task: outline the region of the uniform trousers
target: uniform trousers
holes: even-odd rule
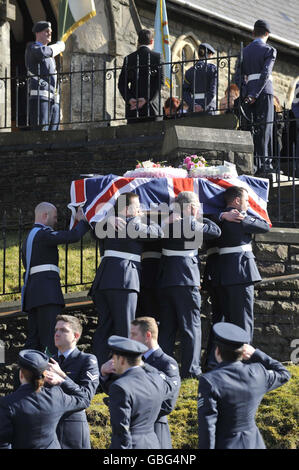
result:
[[[157,321],[159,321],[159,304],[157,296],[157,288],[141,288],[139,293],[136,313],[136,317],[147,316],[153,317]]]
[[[219,286],[220,300],[222,304],[223,313],[224,317],[224,321],[232,323],[242,328],[249,333],[251,342],[253,337],[254,315],[253,307],[254,305],[254,285],[250,283],[226,286]]]
[[[135,290],[121,289],[106,289],[102,290],[97,290],[93,297],[98,315],[98,326],[94,335],[93,342],[93,353],[97,356],[99,367],[100,370],[101,365],[109,359],[110,351],[107,344],[108,338],[112,335],[117,335],[125,337],[130,337],[131,322],[134,320],[136,311],[138,294]]]
[[[161,449],[172,449],[172,443],[171,436],[167,419],[167,417],[165,417],[165,422],[155,422],[154,429],[159,442],[160,443]]]
[[[223,310],[223,306],[221,298],[221,286],[212,286],[208,288],[209,297],[211,302],[212,311],[211,320],[211,328],[209,334],[207,346],[206,360],[206,364],[207,369],[211,369],[217,366],[218,364],[215,357],[215,352],[216,346],[215,344],[213,331],[212,329],[213,325],[219,322],[224,321]]]
[[[25,345],[25,349],[33,349],[44,352],[47,347],[49,351],[53,356],[57,351],[54,341],[54,335],[57,315],[62,313],[63,306],[56,304],[50,304],[31,308],[28,313],[28,334]]]
[[[164,352],[173,357],[176,335],[178,328],[180,333],[181,347],[181,378],[196,377],[201,374],[201,323],[200,312],[201,298],[198,287],[190,286],[174,286],[159,289],[160,318],[159,331],[159,343]]]
[[[248,117],[252,116],[253,122],[255,125],[253,131],[254,150],[255,158],[255,165],[257,170],[262,170],[267,171],[273,169],[272,160],[269,156],[272,156],[273,144],[273,126],[274,114],[273,95],[267,94],[261,94],[257,99],[254,104],[245,106],[245,112]]]
[[[54,130],[52,131],[58,130],[59,126],[60,118],[60,106],[52,100],[49,101],[40,99],[31,99],[29,102],[29,119],[30,125],[33,130],[44,130],[42,131]]]

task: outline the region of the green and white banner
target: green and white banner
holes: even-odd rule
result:
[[[94,0],[60,0],[59,5],[58,32],[58,36],[59,40],[66,41],[70,35],[74,32],[74,30],[83,24],[91,18],[96,15],[96,12]]]

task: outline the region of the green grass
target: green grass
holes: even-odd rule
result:
[[[23,282],[23,273],[24,271],[22,263],[19,258],[19,241],[17,232],[9,231],[7,235],[5,257],[4,261],[4,244],[3,239],[0,239],[0,294],[4,293],[3,286],[3,269],[5,260],[5,293],[9,292],[10,294],[0,296],[0,302],[18,300],[21,298],[21,294],[16,292],[20,290],[19,279],[19,268],[21,265],[21,286]],[[68,245],[67,252],[67,280],[68,284],[75,284],[88,283],[85,288],[88,289],[95,276],[96,266],[96,254],[95,250],[96,242],[89,232],[83,238],[83,259],[81,260],[80,252],[81,242]],[[59,261],[61,284],[64,285],[66,277],[66,250],[65,245],[59,245]],[[66,292],[74,292],[82,290],[82,285],[70,286]],[[27,233],[25,233],[22,238],[25,240]],[[98,252],[98,264],[100,259]],[[81,264],[82,266],[82,278],[81,275]],[[65,289],[62,290],[65,294]]]
[[[258,410],[256,418],[256,422],[262,434],[267,448],[274,449],[294,449],[299,448],[299,425],[298,401],[299,379],[299,366],[288,366],[288,370],[291,372],[292,376],[289,382],[285,385],[273,391],[266,394]],[[194,379],[188,379],[182,381],[179,397],[175,409],[169,416],[169,422],[172,439],[173,449],[196,449],[198,428],[197,421],[197,393],[198,381]],[[91,405],[87,411],[88,420],[90,425],[92,447],[98,449],[107,449],[110,443],[111,435],[109,412],[108,408],[103,402],[104,394],[97,394],[94,398]]]

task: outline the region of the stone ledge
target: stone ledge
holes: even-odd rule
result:
[[[88,290],[84,291],[76,292],[64,294],[65,306],[66,309],[71,309],[80,307],[84,305],[92,305],[92,300],[88,296]],[[5,302],[0,303],[0,321],[9,317],[16,317],[27,316],[27,313],[21,311],[21,300],[15,300],[17,301]]]
[[[179,148],[188,150],[200,147],[201,151],[206,151],[211,150],[231,152],[253,153],[253,142],[250,132],[241,132],[237,130],[209,128],[185,126],[183,122],[177,122],[176,125],[166,130],[162,151],[162,155],[167,155]]]
[[[278,243],[282,244],[285,243],[295,244],[299,244],[299,229],[291,228],[278,228],[274,227],[268,232],[264,234],[255,234],[255,243],[261,242]]]

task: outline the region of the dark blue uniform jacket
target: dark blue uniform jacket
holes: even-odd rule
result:
[[[290,379],[290,374],[282,364],[257,349],[249,361],[243,362],[239,361],[231,363],[223,362],[215,369],[201,376],[199,383],[198,408],[199,426],[199,449],[260,449],[266,447],[255,423],[255,415],[258,407],[265,393],[282,385]]]
[[[151,367],[146,364],[142,367],[137,367],[129,369],[111,384],[109,390],[109,404],[112,432],[111,449],[160,449],[160,444],[154,430],[154,425],[157,419],[161,409],[162,402],[172,397],[174,386],[173,381],[165,375],[161,376],[159,372],[153,368],[147,372],[143,369]]]
[[[89,227],[88,222],[81,221],[72,231],[55,231],[49,227],[44,226],[40,224],[34,224],[34,227],[42,227],[37,233],[33,241],[30,268],[40,265],[51,264],[58,266],[58,260],[59,258],[57,245],[61,244],[77,242],[88,231]],[[29,275],[25,293],[25,312],[31,309],[42,305],[55,304],[64,305],[64,300],[60,284],[60,277],[58,273],[54,271],[44,271]],[[24,268],[27,269],[26,262],[26,240],[23,245],[22,250],[22,257]]]
[[[80,388],[81,392],[85,394],[89,404],[95,394],[99,383],[99,372],[97,358],[93,355],[84,353],[75,348],[59,367],[67,374],[67,380],[75,382]],[[85,410],[66,413],[61,419],[57,428],[57,434],[62,448],[90,448],[89,427],[86,416]],[[58,361],[58,355],[53,358]]]
[[[89,404],[86,394],[81,392],[80,387],[71,381],[65,380],[60,387],[56,386],[49,388],[42,388],[40,392],[35,392],[31,384],[26,384],[22,385],[13,393],[5,397],[0,400],[0,443],[11,443],[13,449],[61,449],[56,433],[57,424],[64,413],[78,411],[86,408]]]
[[[252,251],[241,252],[218,255],[216,254],[208,256],[204,276],[204,285],[206,288],[209,284],[213,286],[223,285],[229,285],[259,282],[261,278],[255,262],[255,257]],[[225,220],[217,222],[221,229],[221,236],[216,240],[206,242],[208,248],[216,246],[220,248],[225,247],[230,247],[251,244],[252,240],[252,235],[256,233],[265,233],[269,231],[270,227],[268,223],[260,218],[247,215],[240,223],[230,222]],[[231,210],[233,208],[229,207],[222,212]]]
[[[198,256],[166,256],[162,255],[160,267],[158,275],[158,286],[161,288],[173,286],[200,286],[200,261]],[[206,218],[203,219],[203,225],[194,218],[190,218],[190,235],[193,233],[202,234],[203,239],[211,239],[219,237],[221,233],[221,231],[217,224]],[[187,239],[184,235],[183,219],[180,223],[182,236],[177,238],[173,237],[176,231],[173,224],[169,224],[169,238],[164,238],[162,241],[162,248],[181,251],[188,250],[186,242],[196,241],[195,237]],[[199,244],[195,247],[198,248]]]
[[[241,88],[242,96],[252,96],[257,99],[261,94],[261,93],[273,95],[273,86],[272,81],[268,78],[271,76],[277,53],[276,49],[265,43],[261,40],[255,40],[243,49],[243,58],[242,71],[239,60],[236,69],[235,81],[238,86],[241,82]],[[248,80],[247,77],[253,74],[260,74],[259,79]]]
[[[28,43],[25,53],[25,64],[29,73],[36,76],[29,79],[30,87],[29,95],[31,99],[38,99],[49,101],[54,99],[54,95],[57,84],[56,63],[53,57],[53,51],[51,47],[42,44],[38,42]],[[32,93],[32,90],[37,91],[37,93]],[[39,80],[37,75],[40,75]]]

